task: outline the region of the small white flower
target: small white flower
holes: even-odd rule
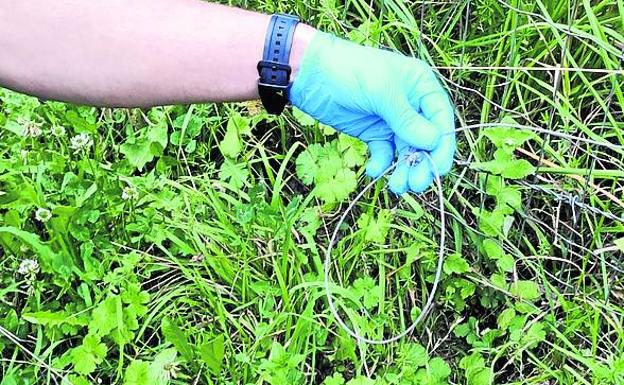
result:
[[[60,125],[57,125],[53,126],[51,131],[52,135],[58,137],[62,137],[66,135],[66,130],[64,126]]]
[[[26,120],[21,122],[20,122],[23,126],[23,130],[22,132],[23,136],[28,137],[37,137],[41,135],[42,134],[41,125],[38,123],[31,121]]]
[[[70,147],[74,150],[75,153],[87,150],[93,145],[93,141],[90,135],[85,133],[77,135],[72,138],[71,139]]]
[[[29,277],[34,277],[39,271],[39,265],[37,261],[32,259],[24,259],[20,264],[18,271],[17,269],[18,274]]]
[[[35,215],[35,219],[41,222],[46,222],[51,219],[52,215],[50,211],[50,210],[44,208],[40,208],[36,210]]]
[[[139,194],[137,189],[132,186],[128,186],[123,188],[122,195],[122,199],[127,201],[128,200],[135,200],[139,198]]]
[[[22,159],[22,160],[26,160],[29,154],[29,151],[25,149],[23,149],[20,151],[20,155]]]

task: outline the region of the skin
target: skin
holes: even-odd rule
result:
[[[72,0],[0,0],[0,53],[0,85],[14,90],[43,98],[90,105],[116,107],[147,107],[157,105],[249,100],[258,98],[256,64],[262,55],[265,35],[270,16],[225,6],[193,0],[118,0],[96,1]],[[317,31],[301,22],[296,28],[291,54],[292,80],[296,78],[304,50]]]

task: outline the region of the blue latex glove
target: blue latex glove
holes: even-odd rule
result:
[[[401,159],[415,149],[429,152],[440,174],[445,175],[451,168],[455,149],[454,118],[453,109],[448,97],[429,66],[425,62],[388,51],[361,46],[318,31],[307,49],[289,94],[291,103],[314,118],[344,133],[358,138],[368,144],[370,156],[366,169],[368,176],[377,177],[391,164],[396,153]],[[431,186],[434,176],[430,162],[425,159],[415,164],[402,163],[394,171],[389,180],[390,190],[398,194],[402,194],[409,190],[421,192]]]

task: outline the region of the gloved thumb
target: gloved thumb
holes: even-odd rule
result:
[[[388,124],[393,132],[410,146],[414,147],[421,150],[431,151],[437,147],[441,135],[438,129],[428,120],[411,106],[407,99],[403,99],[390,104],[388,108],[381,113],[383,118]]]

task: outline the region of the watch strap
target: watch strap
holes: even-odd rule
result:
[[[288,92],[290,85],[290,80],[291,68],[289,64],[290,54],[295,28],[299,21],[298,17],[292,15],[280,14],[274,14],[271,17],[266,36],[262,60],[258,62],[257,68],[259,75],[258,89],[261,100],[266,110],[272,114],[280,114],[283,110],[288,101]]]

